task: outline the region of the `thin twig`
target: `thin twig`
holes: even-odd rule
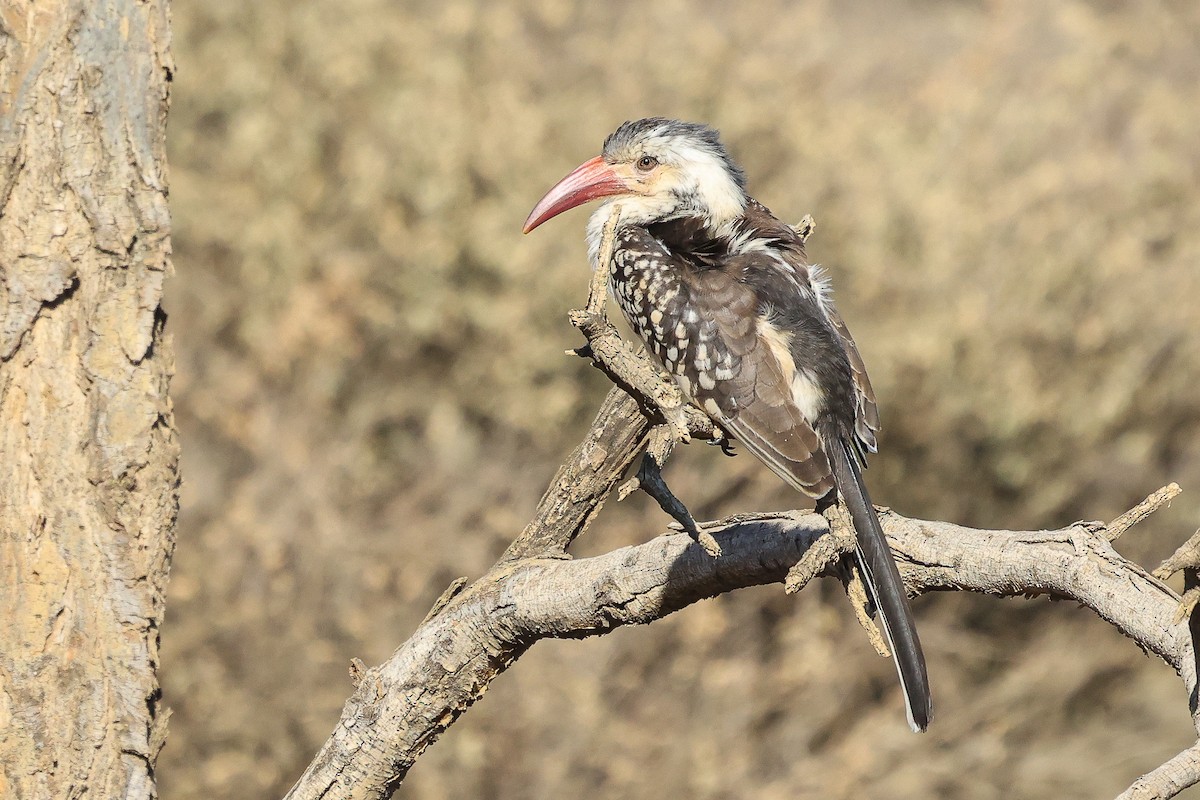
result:
[[[834,527],[826,517],[828,533],[818,539],[789,571],[784,582],[785,592],[789,594],[797,592],[817,576],[825,573],[848,554],[853,552],[855,546],[853,533],[851,528],[848,537],[846,528],[840,526]],[[755,519],[758,515],[740,515],[734,519],[749,521]]]
[[[1182,492],[1181,488],[1173,482],[1151,494],[1143,501],[1114,520],[1106,526],[1108,541],[1115,541],[1130,528],[1145,519]]]
[[[1155,577],[1165,580],[1181,570],[1190,567],[1200,567],[1200,528],[1195,533],[1156,569],[1153,573]]]
[[[610,215],[603,228],[598,258],[593,270],[586,310],[590,315],[597,315],[606,319],[607,283],[614,251],[615,231],[621,216],[621,205],[617,203],[612,206]]]
[[[806,214],[796,225],[792,226],[793,229],[801,239],[802,243],[806,243],[814,231],[816,226],[815,220],[811,214]]]
[[[855,614],[856,619],[867,635],[869,641],[875,650],[883,657],[890,657],[891,653],[884,636],[870,616],[871,603],[860,567],[856,559],[850,558],[849,554],[855,551],[856,541],[852,520],[844,505],[837,503],[825,508],[822,513],[829,525],[831,537],[837,544],[839,554],[840,574],[845,592]]]

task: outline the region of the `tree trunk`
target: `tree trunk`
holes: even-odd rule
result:
[[[167,6],[160,0],[59,0],[35,3],[0,0],[0,798],[155,798],[154,765],[165,728],[157,681],[158,635],[178,504],[178,445],[167,392],[173,361],[160,304],[163,280],[171,267],[164,130],[171,73]]]

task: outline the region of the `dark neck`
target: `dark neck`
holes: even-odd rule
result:
[[[653,237],[661,242],[673,253],[686,259],[700,268],[716,267],[722,259],[729,255],[728,237],[708,227],[704,218],[696,216],[687,216],[654,223],[647,226],[647,230]]]
[[[718,266],[723,259],[766,244],[774,249],[795,250],[803,257],[803,242],[792,228],[776,218],[764,206],[752,200],[747,203],[746,213],[729,224],[716,229],[707,225],[705,218],[700,216],[685,216],[657,222],[646,226],[649,233],[664,244],[672,252],[685,257],[700,267]]]

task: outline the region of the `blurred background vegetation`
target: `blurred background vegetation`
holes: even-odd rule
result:
[[[170,129],[176,274],[167,300],[178,363],[173,389],[184,446],[184,505],[163,641],[163,687],[175,714],[159,774],[165,798],[265,798],[285,792],[329,732],[349,691],[348,660],[383,661],[453,577],[480,575],[521,527],[560,459],[580,436],[608,385],[593,369],[561,352],[579,341],[564,316],[586,293],[582,211],[521,237],[521,221],[541,194],[625,119],[660,114],[713,123],[748,171],[752,193],[786,219],[817,218],[809,253],[831,271],[840,305],[869,364],[885,416],[881,452],[868,476],[876,500],[907,514],[990,527],[1055,527],[1083,517],[1110,519],[1170,479],[1187,493],[1119,544],[1125,554],[1154,565],[1200,523],[1200,317],[1200,5],[1190,0],[951,2],[583,2],[180,0],[174,4],[176,73]],[[771,586],[709,601],[656,625],[591,640],[539,644],[416,765],[401,798],[1085,798],[1109,796],[1195,739],[1175,676],[1084,610],[1050,602],[943,596],[916,603],[936,695],[937,720],[926,736],[908,734],[890,663],[874,656],[833,585],[790,598]],[[754,461],[697,445],[679,451],[667,476],[698,517],[795,505],[798,499]],[[595,553],[654,536],[666,520],[641,496],[608,507],[576,552]]]

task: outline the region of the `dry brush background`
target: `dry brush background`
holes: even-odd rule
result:
[[[657,113],[714,123],[749,171],[752,193],[786,218],[817,217],[811,255],[828,266],[883,403],[883,447],[869,474],[876,500],[906,514],[995,527],[1056,527],[1077,518],[1111,518],[1169,479],[1184,486],[1184,497],[1127,536],[1121,551],[1154,565],[1200,524],[1200,314],[1200,7],[1191,2],[766,2],[735,11],[722,2],[564,3],[180,0],[173,6],[177,68],[170,131],[176,268],[167,304],[179,361],[173,391],[184,444],[184,505],[163,641],[163,688],[175,714],[159,772],[165,798],[280,796],[328,733],[349,690],[348,659],[378,663],[411,631],[452,577],[482,573],[524,523],[558,461],[584,430],[607,387],[603,377],[561,351],[579,342],[564,316],[586,293],[581,211],[523,238],[519,226],[532,203],[623,119]],[[416,765],[401,798],[680,797],[1092,798],[1113,795],[1194,737],[1175,676],[1086,613],[1057,603],[948,596],[917,601],[939,715],[925,737],[907,733],[890,663],[873,655],[835,586],[815,586],[790,599],[776,586],[720,597],[653,626],[586,641],[540,643]],[[698,517],[795,505],[797,499],[754,461],[695,445],[678,452],[666,476]],[[576,552],[594,553],[653,536],[666,520],[641,496],[609,508]]]

